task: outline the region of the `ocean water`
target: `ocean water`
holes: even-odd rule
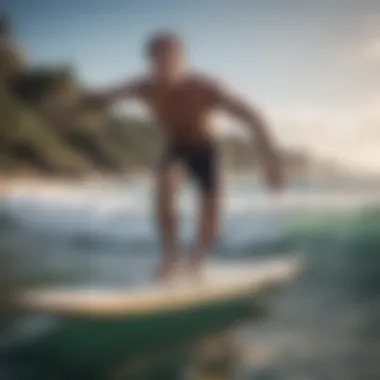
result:
[[[273,380],[380,379],[380,324],[380,196],[379,183],[346,182],[317,184],[305,183],[294,184],[281,195],[267,194],[257,183],[242,180],[228,183],[223,196],[224,218],[220,239],[210,259],[217,261],[271,258],[280,255],[296,255],[305,263],[307,270],[305,275],[279,297],[270,317],[260,323],[246,323],[228,334],[228,340],[240,354],[233,355],[233,371],[222,370],[217,374],[197,373],[192,379],[252,379]],[[130,284],[150,280],[160,259],[154,222],[152,184],[144,179],[132,182],[112,182],[100,184],[72,184],[29,186],[15,185],[1,201],[3,216],[2,248],[9,254],[9,266],[14,278],[27,283]],[[180,196],[181,228],[184,255],[194,236],[196,216],[196,197],[193,189],[185,188]]]

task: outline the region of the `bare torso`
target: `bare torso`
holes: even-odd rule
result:
[[[159,124],[168,139],[180,143],[187,145],[202,145],[213,140],[215,136],[212,127],[211,120],[215,105],[210,94],[209,88],[205,82],[194,76],[188,76],[177,83],[168,85],[164,85],[153,81],[147,81],[142,92],[142,98]]]

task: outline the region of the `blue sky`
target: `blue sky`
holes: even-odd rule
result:
[[[127,77],[144,71],[143,43],[150,32],[161,28],[177,30],[187,42],[191,64],[221,79],[230,87],[265,108],[282,140],[310,147],[320,154],[330,156],[341,150],[341,159],[352,158],[353,150],[357,151],[354,156],[368,161],[368,143],[374,144],[373,136],[367,143],[369,131],[363,133],[362,124],[376,125],[380,118],[380,70],[380,2],[365,0],[322,0],[318,1],[298,0],[71,0],[64,1],[47,0],[5,0],[4,8],[12,18],[16,40],[26,47],[29,58],[33,63],[62,62],[74,63],[82,80],[91,87],[111,84]],[[356,135],[361,132],[360,145]],[[321,129],[327,137],[322,140]],[[380,133],[376,135],[380,142]]]

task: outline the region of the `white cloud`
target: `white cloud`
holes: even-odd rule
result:
[[[322,108],[276,109],[267,108],[265,113],[269,118],[269,122],[276,136],[283,146],[304,150],[316,158],[325,159],[340,166],[361,173],[374,173],[380,176],[380,93],[364,101],[360,104],[347,105],[343,108]],[[236,125],[236,121],[221,117],[216,120],[221,132],[234,133],[245,130]]]
[[[288,146],[302,147],[317,157],[326,158],[339,163],[343,163],[353,169],[380,173],[380,96],[356,105],[340,109],[302,109],[284,112],[273,112],[274,117],[272,121],[279,139]]]
[[[364,17],[362,24],[361,37],[353,43],[355,44],[347,53],[347,50],[344,54],[348,59],[347,55],[357,61],[369,63],[380,63],[380,12],[372,12]]]
[[[359,57],[363,60],[367,62],[371,62],[380,63],[380,36],[376,36],[371,38],[367,41],[364,43],[359,52]]]
[[[364,31],[368,35],[373,35],[379,32],[380,28],[379,26],[380,24],[380,11],[373,11],[375,12],[370,12],[366,14],[363,20],[362,26]]]

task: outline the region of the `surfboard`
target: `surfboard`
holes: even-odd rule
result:
[[[274,260],[267,262],[250,262],[235,264],[208,264],[202,282],[196,282],[181,277],[166,285],[152,283],[129,288],[72,288],[62,287],[28,290],[16,298],[17,306],[29,315],[42,319],[46,327],[23,352],[23,356],[46,373],[46,371],[61,379],[81,379],[98,380],[107,378],[135,356],[196,341],[204,336],[222,331],[248,316],[252,317],[257,306],[269,298],[268,290],[281,287],[299,274],[301,269],[299,263],[293,260]]]
[[[231,300],[237,298],[253,296],[269,286],[289,281],[299,272],[300,266],[298,262],[289,259],[235,264],[216,264],[207,266],[201,281],[184,276],[180,276],[166,283],[151,283],[132,288],[54,288],[30,290],[21,295],[17,302],[18,306],[25,310],[46,314],[68,317],[86,317],[90,318],[121,317],[171,311],[195,307],[210,303]]]

